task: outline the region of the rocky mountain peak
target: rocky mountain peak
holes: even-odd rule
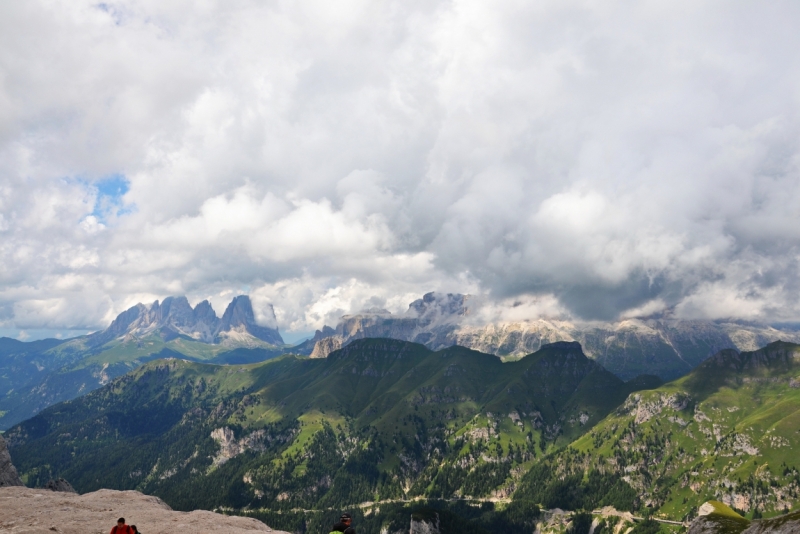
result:
[[[203,300],[202,302],[198,303],[194,310],[194,314],[198,319],[208,323],[212,323],[217,317],[211,305],[207,300]]]
[[[161,318],[172,318],[177,322],[191,322],[194,318],[194,311],[185,296],[179,296],[177,297],[169,297],[165,298],[161,305]]]
[[[222,329],[233,327],[255,325],[255,318],[251,302],[249,296],[245,295],[239,295],[233,299],[226,309],[221,320]]]
[[[217,329],[216,341],[225,338],[236,337],[236,334],[248,334],[263,341],[274,344],[283,344],[283,341],[277,329],[263,326],[257,325],[250,297],[246,295],[239,295],[233,299],[226,309]],[[271,324],[277,323],[272,305],[268,305],[267,314]]]
[[[239,295],[229,304],[222,318],[218,318],[210,303],[206,299],[192,308],[186,296],[169,296],[159,303],[158,299],[148,306],[140,303],[121,313],[106,330],[89,335],[89,343],[93,346],[99,346],[121,337],[138,338],[154,334],[160,335],[164,340],[185,337],[206,343],[232,342],[239,345],[250,345],[253,338],[273,344],[284,344],[276,327],[257,326],[250,298],[245,295]],[[268,313],[271,324],[276,324],[274,310],[269,306]]]
[[[447,293],[429,292],[420,299],[414,301],[410,304],[406,316],[418,319],[422,323],[426,324],[456,321],[460,318],[469,314],[469,309],[467,306],[468,295]]]
[[[135,308],[139,310],[137,318],[129,324],[124,334],[139,337],[157,332],[166,340],[181,336],[185,336],[204,342],[212,342],[214,332],[219,321],[208,303],[201,310],[202,314],[198,317],[196,310],[192,308],[185,296],[169,296],[160,303],[157,299],[148,308],[138,304]]]

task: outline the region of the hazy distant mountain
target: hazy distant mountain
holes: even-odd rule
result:
[[[65,341],[47,340],[26,343],[6,338],[0,339],[0,429],[6,428],[57,402],[70,399],[93,390],[148,361],[159,358],[174,357],[213,363],[245,363],[265,360],[282,353],[285,346],[276,327],[257,325],[249,296],[239,296],[233,299],[220,319],[206,300],[192,308],[184,296],[166,298],[148,305],[138,304],[119,314],[109,327],[99,332]],[[267,311],[271,316],[267,322],[275,324],[274,312],[270,306]]]
[[[375,337],[385,337],[421,343],[434,350],[457,345],[496,355],[504,359],[514,359],[536,351],[545,344],[560,341],[579,341],[587,354],[624,380],[643,374],[655,374],[665,380],[674,379],[687,373],[708,357],[723,349],[754,350],[776,340],[800,342],[800,333],[796,330],[781,330],[765,325],[720,321],[682,320],[664,318],[630,319],[612,323],[582,323],[544,319],[477,326],[472,324],[468,295],[428,293],[421,299],[412,302],[404,315],[396,316],[384,310],[370,310],[361,314],[344,316],[335,329],[327,327],[317,333],[313,339],[293,349],[317,357],[322,357],[356,339]]]
[[[256,324],[251,302],[248,296],[242,295],[234,298],[225,310],[222,319],[218,317],[208,301],[204,300],[192,308],[185,296],[165,298],[160,304],[157,300],[149,306],[138,304],[121,313],[106,330],[88,336],[90,345],[103,344],[125,336],[142,338],[155,333],[167,341],[182,336],[201,342],[211,344],[230,342],[235,345],[247,344],[249,338],[262,341],[273,345],[283,345],[283,341],[277,329]],[[270,304],[271,323],[276,324],[274,312]]]

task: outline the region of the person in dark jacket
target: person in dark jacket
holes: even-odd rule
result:
[[[347,513],[343,513],[340,518],[340,520],[338,523],[334,524],[331,530],[331,534],[337,533],[350,534],[355,534],[355,529],[351,526],[352,520],[351,515]]]

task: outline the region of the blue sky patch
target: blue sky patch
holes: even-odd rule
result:
[[[125,206],[123,203],[123,196],[130,190],[130,182],[123,174],[115,174],[94,183],[91,186],[97,189],[97,196],[93,210],[91,214],[104,224],[109,216],[120,216],[133,211],[133,206]]]

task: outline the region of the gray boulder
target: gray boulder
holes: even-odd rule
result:
[[[47,489],[58,492],[77,493],[77,492],[71,485],[68,481],[63,478],[54,479],[49,480],[45,487]]]

